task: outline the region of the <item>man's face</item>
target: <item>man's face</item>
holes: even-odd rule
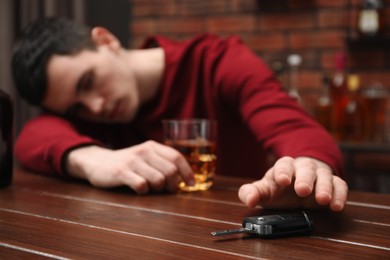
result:
[[[120,55],[120,53],[112,50],[106,45],[99,45],[96,50],[84,50],[75,55],[55,55],[49,59],[47,70],[48,80],[48,88],[42,105],[49,110],[61,114],[72,113],[81,118],[92,121],[105,122],[128,122],[132,120],[137,112],[140,103],[139,98],[138,86],[131,68]]]

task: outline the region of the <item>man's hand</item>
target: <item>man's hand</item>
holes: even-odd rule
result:
[[[176,150],[168,146],[152,141],[148,141],[141,144],[127,148],[118,150],[112,150],[96,146],[92,146],[82,147],[71,151],[68,155],[66,162],[67,171],[72,175],[76,177],[88,180],[94,187],[107,188],[124,185],[128,186],[139,194],[144,194],[150,191],[158,191],[167,190],[172,192],[176,191],[178,183],[183,180],[189,185],[194,185],[194,178],[192,170],[183,156]]]
[[[328,206],[334,211],[340,211],[344,208],[347,198],[348,188],[346,182],[337,176],[333,175],[332,171],[328,165],[318,160],[312,158],[302,157],[294,159],[290,157],[283,157],[277,161],[273,167],[269,169],[263,178],[250,184],[245,184],[240,187],[238,195],[241,201],[249,207],[254,207],[258,205],[268,208],[291,208],[296,207],[315,208]]]

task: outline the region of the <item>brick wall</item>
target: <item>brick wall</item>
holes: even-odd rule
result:
[[[373,81],[379,81],[389,85],[390,79],[390,46],[386,48],[365,48],[360,51],[351,50],[346,43],[346,37],[351,34],[353,26],[356,22],[356,11],[361,0],[279,0],[275,1],[261,0],[210,0],[206,1],[192,0],[129,0],[132,5],[132,20],[130,21],[131,47],[138,47],[146,36],[152,34],[161,34],[178,39],[190,37],[203,32],[213,33],[223,36],[233,34],[238,35],[271,66],[276,61],[285,62],[287,54],[297,53],[303,56],[302,68],[299,77],[302,88],[317,88],[321,86],[321,79],[324,72],[331,72],[334,68],[334,55],[342,49],[346,52],[348,69],[361,75],[362,86],[369,84]],[[386,30],[390,32],[390,0],[384,0]]]
[[[277,61],[285,63],[287,55],[294,53],[300,54],[303,60],[299,75],[301,89],[319,89],[321,85],[321,80],[324,73],[331,73],[334,69],[334,61],[336,53],[345,51],[347,59],[347,69],[360,75],[362,87],[375,81],[380,81],[390,89],[390,45],[378,48],[365,48],[354,50],[348,45],[346,39],[356,34],[355,27],[358,7],[362,0],[205,0],[129,0],[132,5],[132,19],[130,23],[131,47],[138,47],[146,36],[153,34],[162,34],[177,39],[187,38],[202,33],[207,32],[225,36],[233,34],[238,35],[261,57],[271,66]],[[363,154],[353,162],[354,171],[350,184],[352,189],[359,189],[386,192],[390,192],[389,177],[390,162],[386,153],[380,154]],[[390,36],[390,0],[384,0],[385,8],[385,25],[387,36]],[[286,79],[284,74],[280,80]]]

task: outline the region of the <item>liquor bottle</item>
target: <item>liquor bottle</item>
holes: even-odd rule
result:
[[[10,185],[12,181],[13,165],[13,107],[12,102],[9,96],[4,92],[0,90],[0,188],[5,187]]]
[[[288,95],[295,99],[297,102],[301,103],[302,101],[298,90],[299,86],[299,74],[298,76],[299,71],[299,67],[302,61],[302,59],[300,55],[296,54],[292,54],[288,56],[287,61],[289,68],[289,83],[287,93],[288,91]]]
[[[315,108],[315,119],[326,129],[331,133],[332,127],[331,115],[332,109],[332,102],[329,91],[329,77],[326,73],[323,77],[322,82],[322,88],[321,88],[319,97]]]
[[[344,113],[344,109],[346,105],[348,100],[347,85],[345,69],[345,56],[343,52],[339,52],[335,58],[335,71],[333,75],[330,80],[330,94],[332,102],[332,131],[331,131],[333,135],[336,140],[342,140],[343,131]]]
[[[348,101],[344,111],[344,116],[345,120],[343,140],[347,141],[356,142],[360,142],[365,140],[367,136],[366,124],[367,116],[367,111],[365,107],[364,101],[357,91],[359,91],[360,83],[359,77],[355,74],[348,75]]]
[[[386,86],[379,82],[375,82],[362,89],[361,95],[366,105],[368,117],[367,124],[367,138],[369,142],[379,143],[388,142],[386,135],[388,134],[388,130],[385,125],[386,124],[388,107],[389,91]]]
[[[277,79],[280,83],[283,88],[287,91],[288,91],[287,87],[288,85],[286,69],[287,69],[284,63],[278,60],[271,63],[271,68],[273,71]]]
[[[358,26],[357,24],[358,31],[361,36],[377,36],[382,31],[384,23],[384,16],[383,12],[384,12],[383,4],[381,0],[363,0],[361,7],[358,14]]]

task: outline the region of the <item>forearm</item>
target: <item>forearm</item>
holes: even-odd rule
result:
[[[73,149],[66,154],[63,159],[64,161],[64,165],[66,173],[71,176],[76,178],[88,180],[89,177],[87,173],[89,172],[87,168],[89,163],[93,163],[93,161],[91,162],[95,156],[99,151],[107,150],[107,149],[99,146],[93,145],[84,146]]]
[[[84,145],[98,143],[97,141],[87,136],[79,134],[70,122],[58,117],[49,115],[42,115],[28,122],[23,128],[15,143],[14,152],[16,158],[21,165],[35,172],[50,175],[59,174],[64,175],[66,174],[63,168],[63,156],[72,148]]]

